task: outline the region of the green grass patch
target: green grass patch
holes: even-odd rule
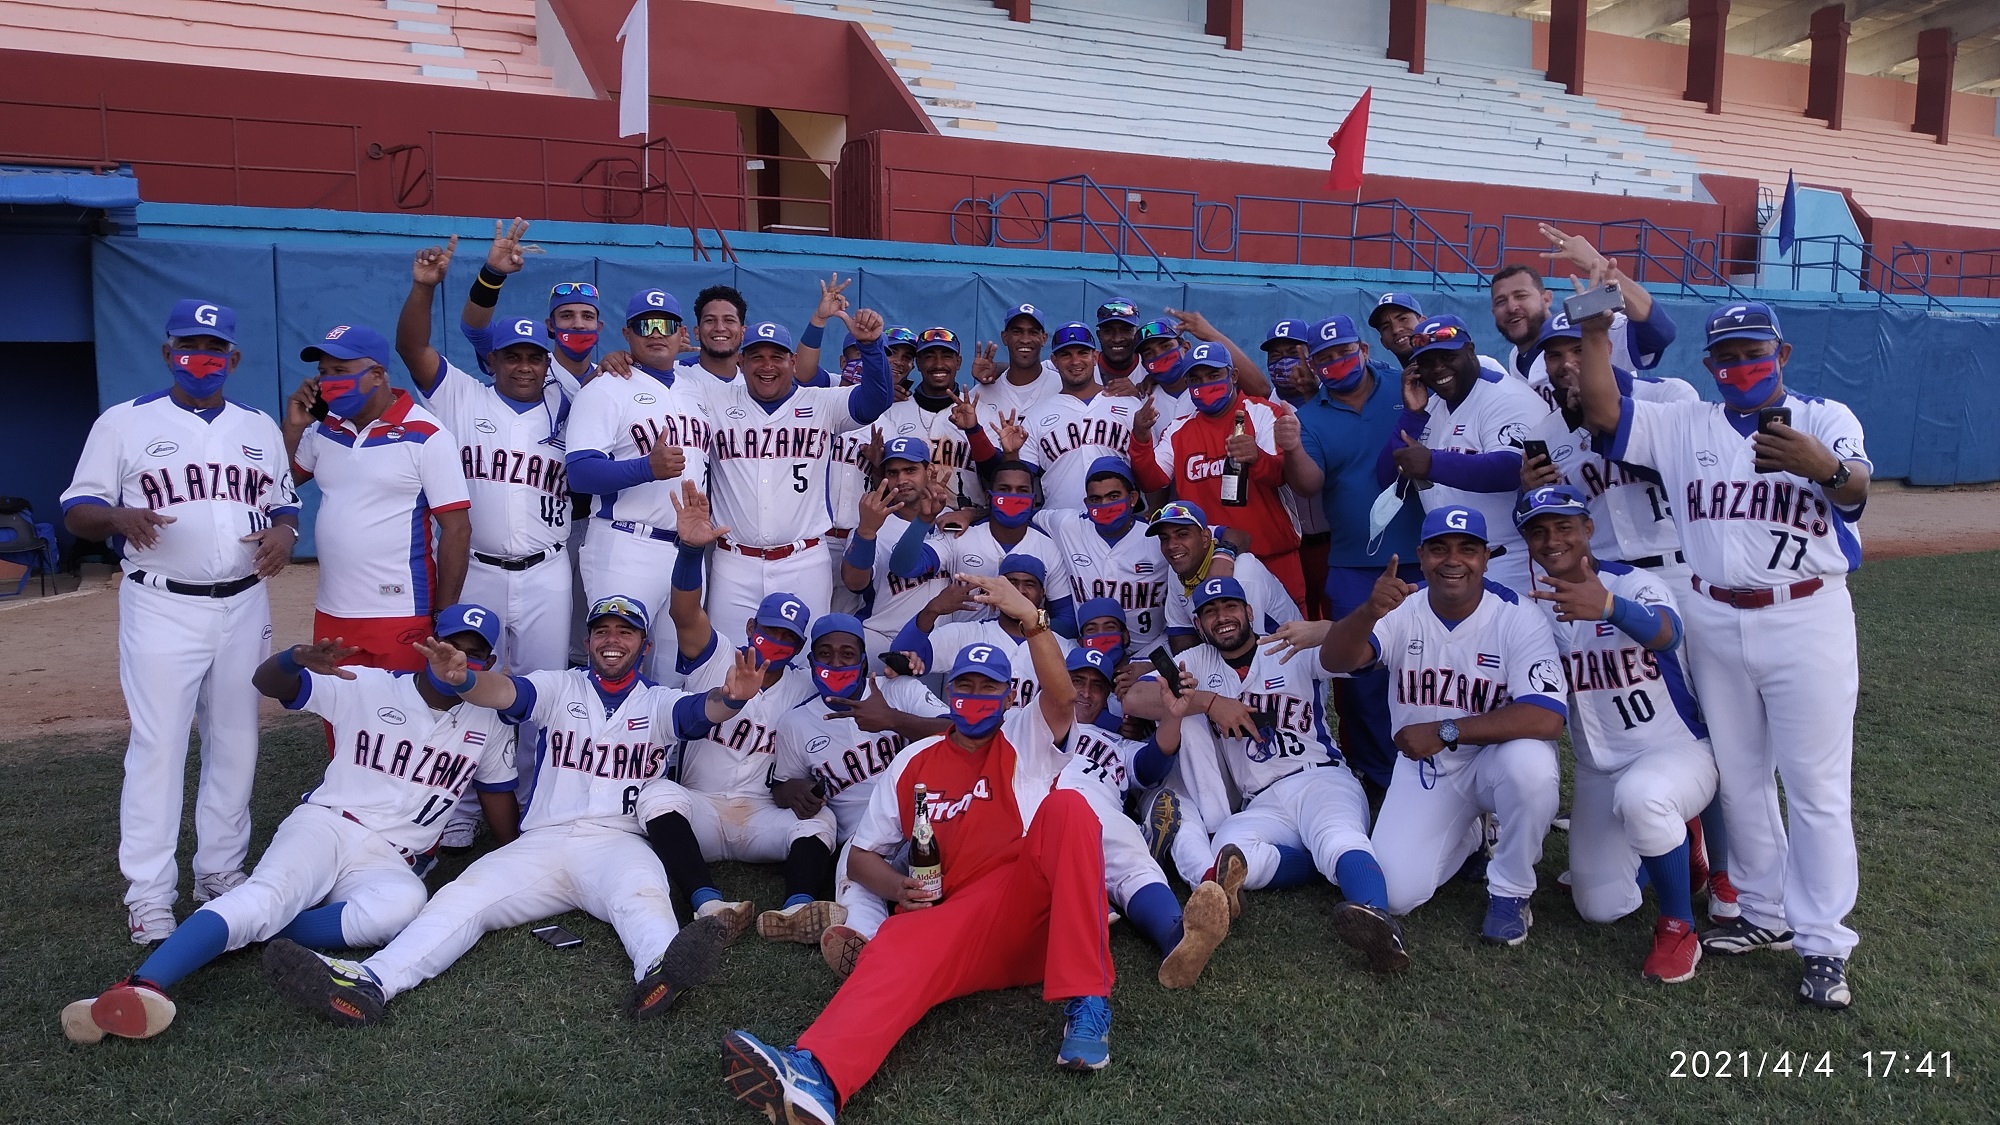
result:
[[[1169,993],[1155,983],[1156,954],[1124,925],[1113,933],[1118,970],[1111,1068],[1084,1078],[1052,1069],[1061,1016],[1032,989],[982,995],[942,1006],[906,1037],[845,1116],[854,1122],[1294,1122],[1311,1120],[1536,1122],[1995,1121],[2000,1111],[1990,1074],[2000,1057],[2000,898],[1990,874],[2000,839],[1992,811],[2000,633],[2000,553],[1874,563],[1855,578],[1863,685],[1857,727],[1855,799],[1862,868],[1853,1011],[1822,1014],[1792,999],[1799,961],[1790,953],[1706,960],[1693,983],[1664,988],[1640,980],[1652,912],[1600,927],[1581,922],[1554,879],[1566,864],[1566,837],[1549,835],[1531,940],[1516,950],[1480,945],[1481,889],[1453,883],[1406,922],[1416,967],[1400,980],[1373,979],[1329,933],[1330,887],[1258,894],[1195,990]],[[159,1039],[78,1047],[60,1035],[58,1011],[134,969],[142,953],[126,940],[114,846],[122,742],[46,739],[0,745],[0,1111],[3,1121],[574,1122],[751,1122],[719,1084],[719,1035],[736,1025],[785,1043],[812,1019],[834,987],[815,950],[743,940],[717,980],[658,1021],[638,1026],[618,1017],[631,972],[609,927],[576,913],[562,919],[586,944],[553,952],[519,928],[489,935],[449,973],[395,1000],[385,1026],[346,1033],[288,1009],[264,983],[254,948],[228,956],[174,990],[181,1016]],[[260,846],[325,764],[317,723],[267,734],[254,809]],[[1903,1075],[1867,1077],[1864,1051],[1951,1052],[1952,1078]],[[1677,1052],[1728,1052],[1763,1077],[1673,1078]],[[777,871],[725,865],[717,872],[727,892],[776,904]],[[1831,1074],[1772,1074],[1782,1052],[1828,1062]],[[432,887],[464,866],[448,859]]]

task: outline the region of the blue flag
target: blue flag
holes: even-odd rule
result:
[[[1798,211],[1797,189],[1794,174],[1788,170],[1788,179],[1779,214],[1778,241],[1778,248],[1781,255],[1789,255],[1795,242]]]

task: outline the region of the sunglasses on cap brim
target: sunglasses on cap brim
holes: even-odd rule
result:
[[[1444,326],[1430,332],[1413,334],[1408,342],[1412,348],[1424,347],[1436,343],[1443,343],[1462,340],[1467,336],[1466,331],[1455,326]]]
[[[586,282],[566,282],[553,285],[550,291],[551,299],[577,297],[595,302],[599,297],[599,291],[594,284]]]

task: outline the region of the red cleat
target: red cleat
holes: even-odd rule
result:
[[[1741,916],[1737,892],[1730,881],[1726,871],[1716,870],[1711,872],[1708,881],[1709,913],[1712,920],[1734,919]]]
[[[1656,921],[1653,947],[1643,966],[1642,975],[1645,979],[1669,984],[1685,982],[1693,978],[1702,953],[1701,945],[1691,924],[1678,918],[1662,917]]]
[[[1692,896],[1699,897],[1708,889],[1710,870],[1700,818],[1696,817],[1686,822],[1689,850],[1690,892]]]

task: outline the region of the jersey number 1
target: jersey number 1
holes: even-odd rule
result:
[[[413,820],[417,825],[428,827],[433,824],[456,804],[456,798],[447,794],[432,794]]]

